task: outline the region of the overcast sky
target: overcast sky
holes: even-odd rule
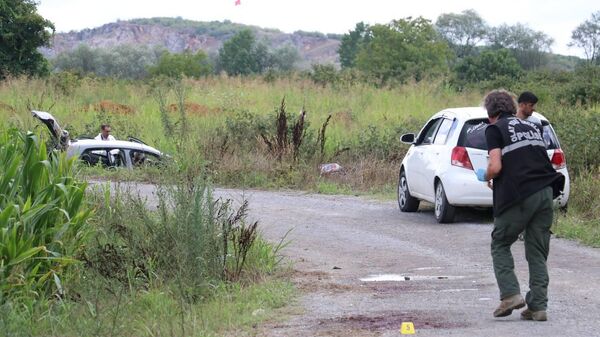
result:
[[[365,1],[337,0],[241,0],[241,5],[235,7],[235,0],[71,0],[41,0],[38,9],[40,14],[54,23],[58,32],[62,32],[95,27],[121,19],[156,17],[179,17],[201,21],[224,20],[270,28],[277,28],[285,32],[292,32],[297,30],[316,31],[327,33],[345,33],[361,20],[370,23],[386,23],[392,20],[409,16],[422,16],[434,21],[440,13],[459,12],[466,9],[474,9],[491,25],[523,23],[536,30],[541,30],[555,39],[553,51],[560,54],[581,56],[582,52],[577,49],[568,47],[572,30],[585,20],[589,19],[593,12],[600,10],[600,3],[596,0],[537,0],[533,1],[519,0],[488,1],[464,0],[369,0]]]

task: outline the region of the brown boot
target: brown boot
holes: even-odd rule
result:
[[[520,294],[516,294],[508,297],[502,300],[498,308],[493,313],[494,317],[505,317],[510,315],[514,309],[518,309],[525,306],[525,301]]]
[[[521,319],[525,320],[542,321],[547,321],[547,316],[546,311],[533,311],[528,308],[527,309],[521,312]]]

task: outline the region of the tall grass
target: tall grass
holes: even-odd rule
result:
[[[559,236],[575,239],[596,247],[600,247],[600,169],[581,172],[572,178],[574,181],[571,185],[571,189],[569,201],[569,210],[567,214],[559,215],[553,230]]]
[[[333,144],[353,139],[368,125],[394,126],[403,124],[406,119],[415,118],[422,120],[428,118],[432,112],[451,106],[478,105],[481,99],[479,93],[456,94],[439,83],[419,83],[396,88],[380,89],[358,84],[347,88],[322,87],[302,78],[284,78],[268,84],[259,78],[228,78],[214,77],[200,80],[187,80],[183,83],[187,89],[185,100],[208,108],[203,111],[187,112],[190,116],[187,122],[192,133],[204,132],[221,127],[227,118],[238,112],[246,111],[256,116],[268,116],[284,97],[293,115],[304,106],[308,116],[315,125],[321,125],[329,114],[334,115],[328,131]],[[11,119],[15,116],[24,120],[30,119],[27,110],[28,104],[40,109],[46,109],[52,106],[52,111],[63,124],[68,124],[73,134],[97,132],[100,120],[107,119],[114,124],[113,130],[120,139],[132,132],[157,146],[172,150],[173,145],[163,129],[156,89],[166,84],[149,84],[97,79],[83,79],[66,95],[52,81],[13,79],[0,84],[0,101],[16,110],[15,114],[0,107],[0,119]],[[135,112],[124,116],[109,111],[101,112],[86,108],[104,100],[119,103],[134,108]],[[174,91],[163,90],[166,105],[179,104],[179,99]],[[170,117],[177,117],[175,112]]]

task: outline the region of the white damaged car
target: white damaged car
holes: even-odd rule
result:
[[[56,149],[65,150],[68,158],[75,157],[84,163],[91,166],[100,165],[107,168],[132,168],[145,165],[159,165],[166,156],[158,150],[145,144],[136,138],[130,137],[128,141],[117,140],[111,141],[107,141],[92,139],[70,139],[68,132],[60,127],[59,123],[50,113],[41,111],[32,111],[33,116],[41,121],[49,130]]]

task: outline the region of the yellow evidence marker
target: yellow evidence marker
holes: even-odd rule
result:
[[[415,330],[414,325],[412,322],[403,322],[401,326],[401,327],[400,331],[402,335],[410,335],[415,334]]]

